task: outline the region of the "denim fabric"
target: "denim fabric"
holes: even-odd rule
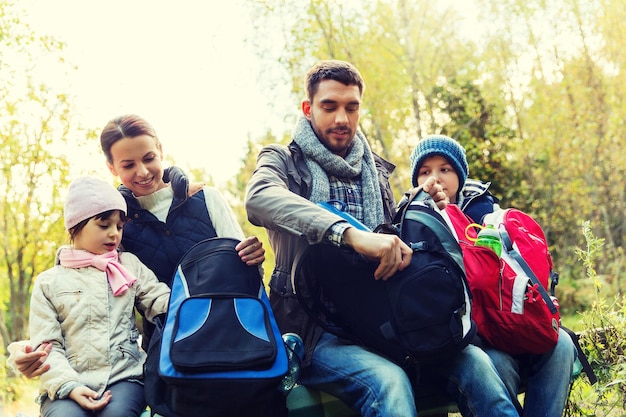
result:
[[[383,358],[357,345],[343,343],[335,336],[325,332],[314,349],[311,365],[303,369],[299,383],[306,386],[324,391],[339,398],[352,408],[360,412],[363,417],[417,417],[414,403],[412,387],[408,377],[402,368]]]
[[[494,349],[485,349],[497,369],[509,392],[513,395],[519,392],[521,385],[525,382],[525,391],[523,411],[521,405],[517,404],[521,415],[527,417],[561,417],[567,400],[570,385],[573,366],[577,356],[576,347],[567,333],[561,328],[557,344],[551,351],[543,355],[520,355],[515,357]]]
[[[356,345],[345,344],[332,335],[324,333],[314,351],[311,366],[304,369],[300,380],[301,384],[327,392],[341,399],[352,408],[359,411],[363,417],[410,417],[417,416],[411,379],[403,369],[378,355]],[[484,417],[517,417],[518,413],[505,387],[485,352],[471,344],[452,360],[423,368],[419,372],[420,383],[431,385],[440,384],[442,392],[446,392],[451,399],[457,402],[460,410],[465,417],[477,416]]]
[[[110,402],[101,410],[94,412],[82,408],[73,400],[68,398],[51,401],[47,398],[41,406],[41,417],[122,417],[120,416],[128,417],[139,416],[146,407],[143,385],[137,382],[133,382],[121,381],[107,388],[111,391],[112,397]]]
[[[431,386],[445,380],[442,386],[448,396],[457,403],[459,410],[464,417],[518,417],[518,413],[506,388],[486,353],[480,347],[469,345],[455,357],[447,361],[423,368],[420,373],[420,380],[422,384],[432,381]]]

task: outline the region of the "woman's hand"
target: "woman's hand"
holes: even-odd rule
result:
[[[257,266],[263,263],[265,259],[265,250],[261,241],[255,236],[251,236],[246,238],[238,244],[235,248],[237,250],[240,257],[243,262],[250,266]]]

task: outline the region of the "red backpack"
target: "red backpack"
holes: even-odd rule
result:
[[[468,227],[472,222],[456,205],[449,205],[447,209],[462,247],[467,278],[472,296],[472,317],[478,327],[478,335],[495,348],[511,354],[544,354],[557,344],[560,324],[560,315],[556,299],[550,296],[547,289],[553,280],[552,260],[544,233],[539,225],[532,217],[517,209],[498,210],[485,216],[483,224],[492,224],[499,231],[502,243],[502,253],[500,259],[492,249],[473,245],[477,235],[476,229]]]

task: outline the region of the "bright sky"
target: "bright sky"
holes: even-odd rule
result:
[[[291,129],[281,121],[284,116],[298,111],[298,103],[290,103],[291,99],[279,100],[278,108],[270,108],[267,97],[263,97],[258,80],[260,66],[253,52],[245,46],[244,37],[250,33],[249,11],[244,10],[240,0],[120,0],[16,0],[18,9],[25,9],[24,19],[37,34],[52,36],[68,45],[62,55],[78,69],[69,83],[78,122],[85,127],[100,130],[109,119],[125,113],[138,113],[154,126],[164,146],[164,152],[182,166],[205,168],[219,186],[223,184],[238,172],[248,136],[256,140],[269,128]],[[475,11],[470,0],[446,0],[466,16]],[[89,161],[91,169],[99,163],[105,171],[104,161]],[[63,78],[58,85],[68,85],[68,80]]]
[[[67,60],[78,68],[71,82],[77,118],[83,126],[100,130],[109,119],[124,113],[138,113],[154,126],[164,146],[164,152],[174,158],[179,165],[206,168],[218,185],[231,178],[238,170],[249,134],[254,139],[263,134],[268,127],[277,125],[278,116],[270,112],[257,84],[258,64],[252,51],[246,49],[243,40],[250,25],[247,14],[236,0],[183,0],[174,2],[162,0],[116,0],[96,1],[74,0],[17,0],[17,7],[26,11],[24,19],[38,35],[46,34],[66,43],[67,47],[63,54]]]

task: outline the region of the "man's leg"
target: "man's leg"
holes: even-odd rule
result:
[[[412,389],[409,379],[403,369],[388,360],[357,345],[342,343],[337,337],[325,332],[315,348],[310,366],[303,369],[300,380],[301,384],[330,393],[344,401],[347,405],[360,412],[363,417],[417,417]]]

